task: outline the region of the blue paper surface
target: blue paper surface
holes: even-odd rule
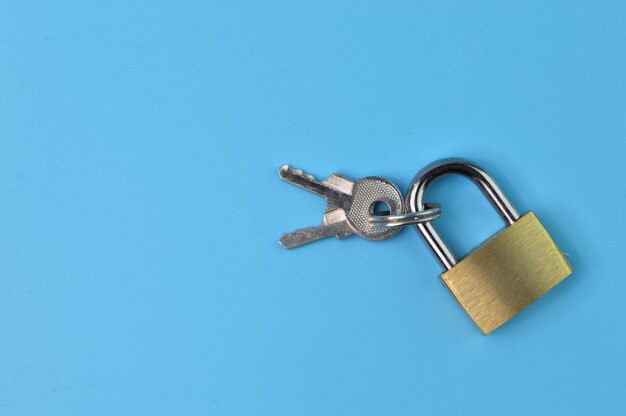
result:
[[[619,1],[327,2],[151,1],[1,1],[0,6],[0,331],[0,415],[439,415],[622,414],[625,406],[624,256],[626,188],[626,3]],[[449,156],[469,157],[490,172],[522,213],[533,209],[574,266],[574,274],[491,336],[482,337],[437,278],[442,270],[412,228],[385,242],[328,239],[290,252],[277,245],[281,233],[320,224],[324,200],[280,181],[276,169],[286,162],[322,178],[336,171],[355,179],[372,175],[387,177],[405,191],[414,174],[430,161]],[[464,178],[446,178],[434,184],[427,197],[445,209],[437,226],[456,253],[462,256],[503,226],[478,189]]]

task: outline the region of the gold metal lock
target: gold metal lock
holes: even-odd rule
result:
[[[568,276],[574,271],[543,226],[532,211],[520,216],[491,177],[483,170],[469,161],[454,158],[440,160],[428,166],[414,178],[407,196],[407,203],[410,211],[417,212],[424,210],[424,194],[429,185],[436,179],[444,175],[454,173],[469,177],[478,185],[504,220],[507,226],[457,263],[456,259],[430,222],[415,225],[418,231],[446,271],[441,275],[441,279],[482,332],[486,335],[492,332]]]

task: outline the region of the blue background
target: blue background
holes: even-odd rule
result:
[[[626,184],[626,7],[622,1],[352,2],[133,1],[19,1],[0,2],[0,413],[79,415],[250,415],[617,414],[625,411],[624,255]],[[492,173],[522,213],[533,208],[574,266],[575,274],[489,337],[482,337],[437,279],[441,269],[413,230],[407,229],[395,238],[377,244],[355,237],[342,241],[331,239],[289,252],[276,243],[281,233],[320,223],[323,200],[280,181],[276,169],[286,162],[323,178],[336,171],[355,179],[373,174],[388,177],[404,190],[421,166],[446,155],[473,159]],[[480,193],[464,178],[444,178],[428,194],[446,210],[438,226],[458,255],[467,252],[503,226]]]

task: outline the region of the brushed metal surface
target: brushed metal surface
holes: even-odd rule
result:
[[[449,270],[441,275],[442,280],[483,333],[486,335],[492,332],[568,276],[573,270],[532,210],[484,243]]]

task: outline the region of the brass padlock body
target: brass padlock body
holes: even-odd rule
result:
[[[483,333],[489,334],[568,276],[574,271],[543,226],[531,210],[513,223],[492,237],[447,271],[441,275],[441,279]]]

